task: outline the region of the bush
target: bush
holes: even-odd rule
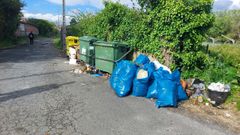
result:
[[[209,61],[208,56],[201,51],[205,48],[202,45],[203,40],[205,40],[205,34],[211,26],[214,18],[211,12],[213,0],[177,0],[179,1],[171,0],[159,0],[154,2],[150,1],[140,0],[138,1],[142,8],[141,10],[129,8],[117,2],[116,3],[110,2],[105,2],[105,8],[95,15],[80,14],[75,21],[78,23],[68,27],[72,34],[78,34],[78,36],[86,35],[95,36],[101,39],[109,41],[120,41],[129,43],[134,48],[139,51],[151,54],[157,58],[163,63],[173,69],[177,68],[181,68],[184,70],[194,70],[195,68],[202,69],[206,68]]]
[[[0,35],[0,40],[4,40],[16,38],[14,36],[14,34],[17,28],[21,15],[20,11],[23,6],[23,5],[20,0],[0,0],[0,30],[1,34]]]
[[[77,36],[79,37],[87,35],[93,36],[97,34],[96,33],[92,31],[95,31],[95,18],[96,16],[94,14],[90,13],[85,13],[81,12],[77,14],[76,14],[72,20],[71,23],[72,21],[71,25],[67,26],[67,36]]]
[[[39,19],[32,18],[28,19],[28,22],[34,25],[38,28],[39,32],[40,37],[41,36],[50,37],[56,36],[58,33],[58,31],[54,23],[48,22],[50,21]]]

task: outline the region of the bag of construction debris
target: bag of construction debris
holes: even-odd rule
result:
[[[187,100],[188,98],[186,93],[183,88],[181,84],[181,72],[180,74],[179,70],[176,70],[172,73],[173,79],[176,83],[177,87],[177,99],[178,101]]]
[[[158,97],[158,90],[157,89],[158,85],[158,81],[157,80],[153,80],[153,81],[150,85],[148,89],[147,95],[146,98],[152,98],[157,99]]]
[[[70,47],[69,50],[69,58],[72,59],[76,59],[76,49],[72,47]]]
[[[138,69],[136,77],[134,80],[133,85],[133,90],[132,95],[135,96],[141,97],[145,97],[147,96],[148,88],[150,84],[152,73],[154,72],[154,68],[155,68],[153,63],[149,63],[151,64],[146,64],[141,68]]]
[[[148,56],[141,54],[136,58],[137,59],[133,62],[137,65],[140,66],[142,66],[150,62],[149,58],[148,57]]]
[[[176,81],[175,81],[173,76],[169,72],[164,70],[161,67],[156,73],[158,77],[157,80],[157,84],[158,98],[156,102],[156,107],[166,107],[170,106],[173,107],[177,107],[177,86]]]
[[[115,68],[111,76],[109,81],[111,86],[119,97],[123,97],[128,95],[130,93],[133,82],[133,78],[134,79],[136,74],[137,66],[129,61],[123,60],[117,63]]]
[[[162,73],[168,74],[169,72],[163,69],[164,68],[159,68],[157,71],[153,72],[153,80],[149,88],[148,87],[148,92],[146,97],[148,98],[152,98],[157,99],[158,97],[159,80],[160,77],[162,77]]]

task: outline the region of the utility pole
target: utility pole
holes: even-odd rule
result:
[[[62,0],[62,14],[63,18],[62,22],[63,20],[62,27],[62,45],[64,51],[66,48],[66,39],[65,41],[66,35],[66,25],[65,10],[65,0]]]

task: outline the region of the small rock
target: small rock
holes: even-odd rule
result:
[[[228,118],[232,117],[231,116],[229,113],[225,113],[225,116]]]

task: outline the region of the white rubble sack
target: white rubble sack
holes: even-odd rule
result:
[[[211,83],[208,87],[208,89],[212,91],[223,92],[230,92],[230,86],[228,85],[224,85],[224,84],[217,82],[219,83]]]
[[[69,58],[72,59],[76,59],[76,55],[77,55],[76,51],[77,50],[72,47],[70,47],[69,50]]]
[[[163,65],[160,63],[158,62],[160,61],[154,60],[153,62],[155,66],[155,70],[157,70],[162,67],[163,69],[164,70],[169,71],[167,72],[172,73],[170,69],[171,68],[166,67],[168,66]]]
[[[77,59],[69,59],[69,64],[72,65],[77,65]]]

